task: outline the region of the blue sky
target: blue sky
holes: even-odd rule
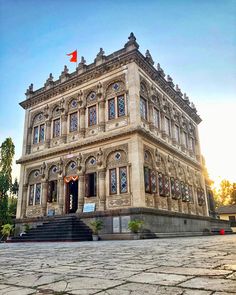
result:
[[[131,30],[136,36],[142,53],[149,49],[156,63],[160,63],[166,74],[170,74],[174,81],[190,98],[196,105],[204,121],[200,126],[202,151],[205,155],[210,173],[213,177],[220,176],[236,180],[233,167],[236,163],[234,150],[236,145],[234,137],[236,124],[235,120],[227,121],[236,106],[236,1],[232,0],[193,1],[189,0],[151,1],[128,1],[112,1],[99,0],[93,1],[53,0],[0,0],[0,104],[0,139],[1,143],[8,135],[12,137],[16,145],[16,159],[21,155],[24,114],[18,103],[25,98],[24,93],[30,83],[34,83],[34,89],[42,87],[51,71],[56,80],[63,69],[64,65],[68,66],[71,72],[75,68],[74,64],[70,64],[66,54],[77,48],[79,56],[83,55],[88,63],[92,63],[101,46],[107,55],[123,47]],[[223,159],[224,168],[216,166],[217,146],[221,153],[224,146],[219,145],[219,135],[227,144],[226,153],[231,155],[231,160]],[[218,127],[222,127],[222,134],[213,133]],[[228,130],[230,135],[226,138],[223,130]],[[211,134],[216,134],[209,140]]]

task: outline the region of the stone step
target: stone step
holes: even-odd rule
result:
[[[43,224],[39,225],[35,228],[30,229],[28,233],[23,235],[20,237],[14,237],[10,242],[15,243],[13,242],[18,242],[22,241],[23,242],[28,241],[26,242],[35,241],[49,241],[47,242],[54,241],[86,241],[92,240],[92,233],[91,229],[76,216],[64,217],[64,216],[60,218],[56,217],[49,221],[43,222]]]

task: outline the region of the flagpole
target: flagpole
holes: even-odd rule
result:
[[[76,58],[76,68],[77,70],[77,65],[78,55]],[[76,52],[77,54],[77,50],[76,48]]]

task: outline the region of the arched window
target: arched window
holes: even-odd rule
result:
[[[58,172],[58,167],[55,165],[54,165],[50,168],[49,173],[48,191],[47,201],[50,203],[57,202],[57,198],[58,190],[57,188],[58,184],[57,178]]]
[[[29,183],[28,200],[28,206],[38,205],[41,204],[41,176],[39,170],[35,170],[31,172],[29,176]]]
[[[125,116],[127,112],[127,98],[125,92],[125,86],[123,82],[121,81],[116,81],[109,85],[106,91],[107,106],[108,112],[108,120],[110,120]]]
[[[45,138],[45,129],[44,118],[45,120],[43,113],[40,113],[36,115],[33,121],[33,144],[43,143]]]
[[[91,92],[90,92],[86,99],[87,104],[88,108],[87,107],[88,124],[89,127],[97,124],[97,96],[95,92],[93,91]]]
[[[109,176],[109,195],[128,193],[128,172],[127,161],[127,157],[125,152],[121,150],[117,150],[119,151],[112,152],[108,157],[107,162],[108,160]]]
[[[85,184],[85,193],[86,197],[96,197],[97,195],[97,162],[94,156],[90,156],[86,161],[86,165]]]
[[[156,172],[154,168],[153,167],[153,162],[151,154],[148,150],[145,150],[144,153],[144,178],[145,192],[148,193],[156,193],[157,191],[157,187]]]
[[[69,107],[69,132],[74,132],[78,130],[78,110],[77,112],[78,105],[78,101],[76,99],[72,99],[70,102]]]
[[[62,136],[61,135],[61,124],[60,113],[61,113],[59,108],[60,107],[56,106],[53,111],[52,113],[53,117],[53,136],[54,138]]]

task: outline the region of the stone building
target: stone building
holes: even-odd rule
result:
[[[202,172],[202,164],[198,131],[198,125],[201,120],[194,105],[173,81],[169,75],[166,76],[160,65],[154,66],[154,62],[148,49],[145,56],[138,50],[139,46],[132,32],[123,48],[109,55],[105,55],[102,47],[92,64],[87,65],[83,56],[75,72],[69,74],[66,66],[56,82],[51,74],[42,88],[34,91],[32,83],[26,93],[26,99],[19,104],[25,109],[25,125],[22,157],[17,161],[21,166],[20,187],[17,211],[17,220],[21,219],[73,213],[84,215],[84,207],[89,203],[95,206],[95,212],[108,212],[112,215],[125,209],[144,208],[156,209],[161,214],[184,216],[208,216],[208,209],[204,176]]]

